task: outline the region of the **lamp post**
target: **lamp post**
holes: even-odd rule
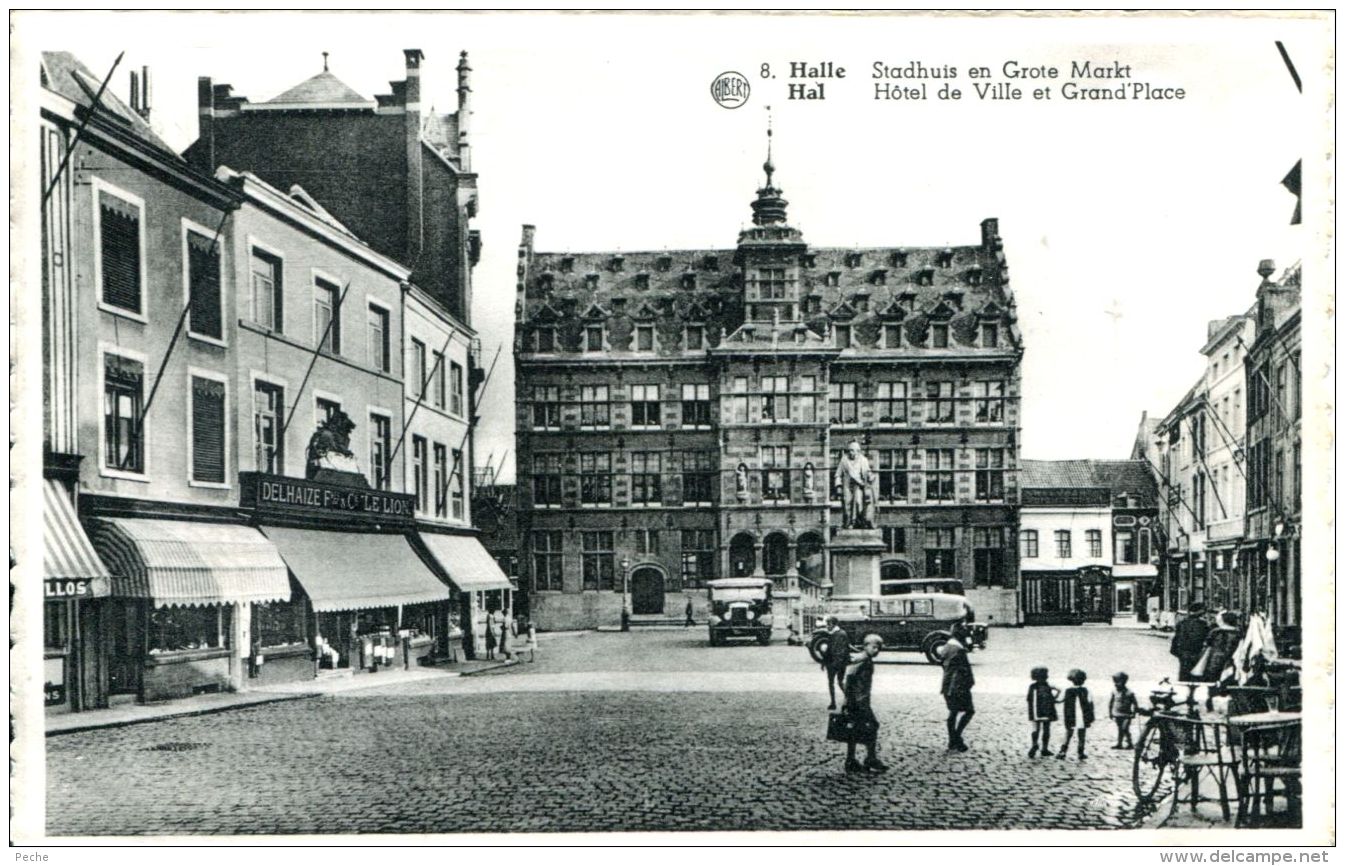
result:
[[[620,563],[623,577],[621,621],[620,630],[623,632],[629,632],[630,622],[629,581],[630,562],[629,559],[623,557]]]

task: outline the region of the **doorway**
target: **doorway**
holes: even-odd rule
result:
[[[131,696],[138,699],[141,693],[144,659],[146,651],[146,603],[132,599],[109,599],[107,603],[109,623],[109,693],[110,697]]]
[[[665,581],[661,570],[651,566],[644,566],[636,569],[631,575],[630,584],[632,599],[632,613],[638,615],[662,614],[664,610],[664,591]]]

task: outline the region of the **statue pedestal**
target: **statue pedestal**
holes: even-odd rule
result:
[[[880,590],[881,558],[886,549],[879,529],[840,529],[830,541],[832,592],[833,597],[878,595]]]

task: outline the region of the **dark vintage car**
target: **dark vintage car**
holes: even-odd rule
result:
[[[707,585],[710,606],[709,625],[710,646],[722,646],[727,639],[750,637],[765,645],[770,642],[773,625],[771,580],[756,578],[733,578],[708,581]]]
[[[961,582],[954,579],[915,579],[883,582],[884,595],[832,598],[814,625],[816,629],[808,644],[810,653],[820,664],[825,657],[831,637],[826,630],[825,615],[836,615],[852,646],[858,646],[866,634],[875,633],[882,637],[885,651],[901,650],[922,652],[931,663],[940,663],[943,646],[951,636],[953,626],[960,622],[968,628],[971,644],[968,649],[985,648],[988,635],[988,627],[975,621],[974,611],[965,598]]]

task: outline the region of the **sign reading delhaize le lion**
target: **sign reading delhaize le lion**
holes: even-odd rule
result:
[[[265,512],[362,519],[379,523],[413,522],[415,496],[378,490],[337,486],[296,478],[256,473],[240,473],[241,503],[243,507]]]

